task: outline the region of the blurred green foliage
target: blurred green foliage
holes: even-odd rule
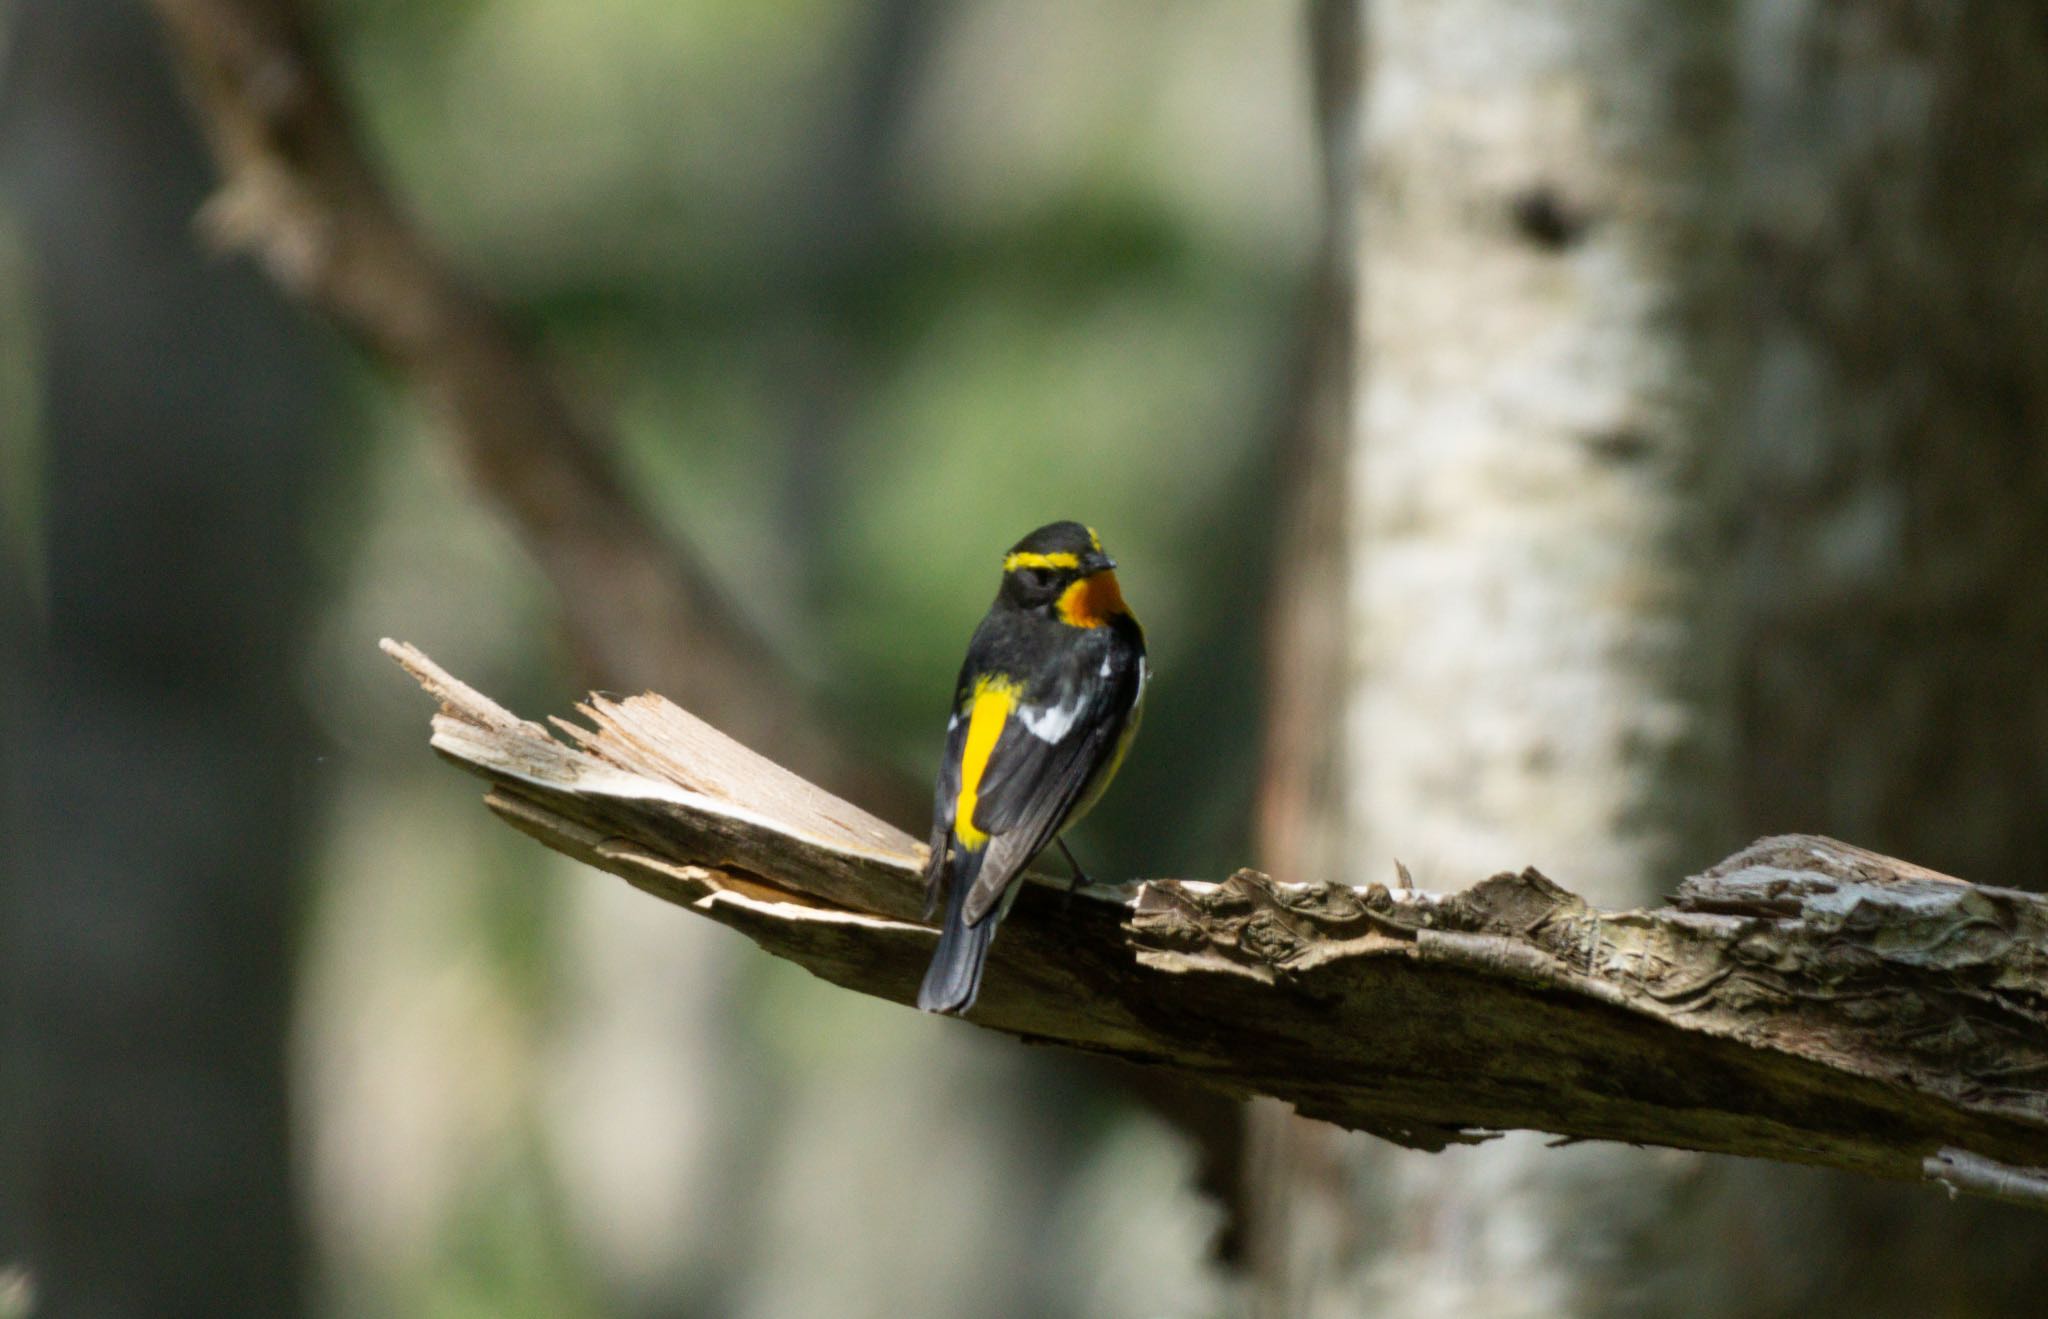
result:
[[[930,773],[949,685],[1008,543],[1043,521],[1074,516],[1099,528],[1149,634],[1157,671],[1142,739],[1077,845],[1095,874],[1221,873],[1247,860],[1275,446],[1289,421],[1298,306],[1315,221],[1304,79],[1291,12],[1235,5],[850,4],[840,0],[330,0],[319,15],[357,109],[406,200],[461,266],[502,297],[619,437],[633,485],[882,757],[920,779]],[[405,636],[523,713],[562,710],[576,693],[548,633],[549,603],[504,531],[469,513],[420,416],[365,376],[357,408],[373,475],[338,505],[360,530],[356,568],[309,661],[313,702],[356,767],[336,822],[314,939],[304,1052],[329,1225],[331,1296],[343,1312],[597,1314],[620,1302],[721,1314],[770,1304],[737,1278],[764,1263],[747,1227],[788,1212],[758,1168],[803,1147],[807,1084],[855,1094],[948,1093],[946,1050],[1007,1081],[958,1136],[966,1163],[1030,1169],[1045,1185],[997,1191],[981,1210],[1019,1253],[992,1270],[1029,1268],[1015,1214],[1057,1221],[1063,1180],[1097,1195],[1184,1175],[1165,1144],[1129,1134],[1131,1115],[1060,1064],[993,1050],[734,948],[706,972],[701,1066],[728,1075],[708,1092],[725,1169],[689,1191],[731,1221],[672,1248],[668,1274],[623,1284],[566,1222],[548,1089],[565,1040],[592,1027],[569,1006],[580,971],[565,896],[597,880],[558,866],[475,811],[427,853],[363,842],[461,788],[416,755],[421,711],[368,648],[380,632]],[[372,1186],[335,1193],[352,1157],[349,1109],[384,1067],[454,1028],[498,1064],[420,1063],[470,1095],[433,1101],[487,1149],[444,1175],[461,1183],[427,1237],[362,1221],[410,1201]],[[348,1044],[380,1001],[400,1002],[425,975],[465,984],[448,1019],[351,1061]],[[377,939],[344,927],[390,921],[394,902],[445,933]],[[1033,1294],[1054,1313],[1087,1307],[1083,1283],[1040,1279]],[[1153,1170],[1104,1179],[1083,1172],[1096,1145]],[[845,1186],[903,1177],[844,1166]],[[872,1131],[877,1160],[905,1157]]]
[[[1219,144],[1161,145],[1209,126],[1180,124],[1161,85],[1181,76],[1161,30],[1190,20],[1143,4],[1050,14],[1026,7],[793,3],[336,0],[325,13],[358,104],[404,190],[443,241],[556,352],[588,396],[616,420],[637,485],[757,619],[857,717],[883,753],[922,775],[937,710],[1005,545],[1039,522],[1073,515],[1098,526],[1117,555],[1164,672],[1147,736],[1172,738],[1179,697],[1212,753],[1173,758],[1179,786],[1152,798],[1229,808],[1186,774],[1248,776],[1250,633],[1259,627],[1269,497],[1266,451],[1287,419],[1284,392],[1307,224],[1305,142],[1284,143],[1296,160],[1245,173],[1213,197],[1172,172],[1180,153]],[[1262,196],[1263,225],[1244,227],[1245,196],[1277,173],[1287,193]],[[1214,83],[1219,108],[1273,91]],[[1151,862],[1191,868],[1219,857],[1181,852]],[[845,152],[871,165],[872,177],[843,179]],[[1142,830],[1161,840],[1182,836],[1181,819]],[[1098,833],[1123,833],[1114,797]],[[1234,149],[1271,158],[1276,143],[1255,140]]]

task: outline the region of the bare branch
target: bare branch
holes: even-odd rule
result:
[[[1275,1095],[1310,1115],[1429,1150],[1514,1128],[1810,1163],[2043,1205],[2048,1178],[2048,898],[1975,885],[1825,838],[1768,838],[1680,885],[1670,907],[1598,911],[1534,870],[1498,875],[1456,895],[1277,881],[1245,870],[1220,883],[1168,880],[1089,890],[1068,909],[1051,883],[1028,888],[1007,922],[972,1020],[1013,1034],[1160,1065],[1231,1093]],[[507,821],[551,846],[729,926],[840,986],[909,1003],[936,936],[917,920],[922,844],[789,774],[653,694],[580,706],[589,728],[558,722],[570,742],[504,711],[404,645],[384,645],[440,702],[433,747],[493,785],[485,801]]]
[[[849,754],[821,720],[794,712],[800,685],[701,569],[659,530],[611,465],[611,446],[573,404],[488,298],[460,278],[420,235],[378,179],[293,0],[150,0],[167,29],[224,183],[201,217],[216,243],[255,255],[280,286],[338,322],[404,380],[436,414],[476,487],[510,520],[550,581],[585,669],[598,685],[682,691],[724,725],[839,788],[899,811],[915,806],[899,784]]]

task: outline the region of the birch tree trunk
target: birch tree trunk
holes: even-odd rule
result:
[[[1381,859],[1387,870],[1342,876],[1353,883],[1390,879],[1397,855],[1421,882],[1506,868],[1520,855],[1606,904],[1646,902],[1663,875],[1710,860],[1732,835],[1733,567],[1727,536],[1736,476],[1729,407],[1738,383],[1733,4],[1377,0],[1367,6],[1355,169],[1357,340],[1347,484],[1348,667],[1340,700],[1342,795],[1329,831],[1344,855]],[[1273,1312],[1498,1315],[1580,1313],[1624,1288],[1624,1274],[1608,1267],[1693,1159],[1598,1146],[1555,1152],[1525,1138],[1435,1157],[1371,1150],[1298,1129],[1276,1144],[1290,1222],[1264,1254]]]
[[[1270,844],[1403,858],[1416,873],[1493,867],[1518,839],[1547,871],[1613,902],[1636,900],[1661,859],[1686,868],[1733,840],[1793,827],[1834,832],[1995,882],[2035,885],[2048,859],[2048,594],[2039,589],[2048,538],[2048,29],[2018,6],[1971,17],[1928,4],[1770,0],[1657,7],[1378,1],[1360,7],[1369,23],[1355,161],[1360,344],[1348,464],[1349,665],[1341,687],[1343,806],[1325,810],[1305,791],[1265,805]],[[1827,1175],[1622,1150],[1538,1150],[1513,1142],[1431,1158],[1394,1153],[1269,1115],[1253,1124],[1264,1159],[1260,1258],[1275,1313],[1526,1314],[2031,1313],[2041,1293],[2041,1227],[2029,1218]],[[1284,652],[1310,609],[1279,616]],[[1719,549],[1741,529],[1739,575]]]

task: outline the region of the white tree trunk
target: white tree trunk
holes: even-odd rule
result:
[[[1735,321],[1731,5],[1510,0],[1377,0],[1370,8],[1358,255],[1360,351],[1352,469],[1351,620],[1359,652],[1348,719],[1350,852],[1404,858],[1418,877],[1480,873],[1526,856],[1606,903],[1644,900],[1647,879],[1726,850],[1732,732],[1727,511],[1736,486],[1728,415],[1740,359]]]
[[[1353,650],[1342,703],[1338,854],[1374,859],[1349,882],[1391,881],[1398,856],[1421,884],[1533,862],[1605,904],[1643,902],[1674,868],[1709,861],[1732,837],[1732,570],[1727,531],[1736,486],[1729,406],[1737,385],[1732,5],[1491,0],[1373,0],[1368,5],[1356,172],[1357,361],[1348,479],[1348,640]],[[1364,1147],[1299,1128],[1258,1143],[1289,1190],[1284,1245],[1263,1252],[1275,1312],[1496,1315],[1579,1313],[1621,1293],[1626,1249],[1694,1159],[1598,1146],[1554,1152],[1527,1138],[1432,1157]]]
[[[2048,560],[2048,229],[2048,38],[2035,11],[1791,0],[1669,6],[1373,2],[1358,128],[1360,340],[1348,531],[1352,662],[1342,691],[1346,808],[1268,802],[1268,839],[1325,838],[1323,855],[1399,853],[1418,874],[1488,868],[1518,850],[1606,901],[1633,900],[1661,857],[1684,863],[1761,832],[1816,828],[1997,882],[2036,884],[2048,863],[2048,669],[2040,564]],[[2033,1218],[1822,1174],[1615,1150],[1502,1148],[1418,1158],[1268,1115],[1256,1121],[1264,1267],[1276,1313],[1531,1314],[2034,1313],[2041,1293],[2040,1226]],[[1740,526],[1744,555],[1734,609],[1720,548]]]

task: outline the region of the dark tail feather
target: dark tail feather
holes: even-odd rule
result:
[[[963,852],[956,854],[942,933],[920,989],[916,1005],[922,1010],[953,1014],[963,1013],[973,1005],[980,987],[985,961],[999,922],[1000,909],[989,912],[977,926],[967,925],[963,912],[965,899],[979,869],[980,854]]]

